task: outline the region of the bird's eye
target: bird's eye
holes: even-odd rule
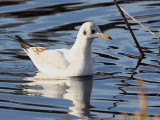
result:
[[[94,34],[96,31],[95,30],[91,30],[91,34]]]

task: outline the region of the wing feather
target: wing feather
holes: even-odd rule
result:
[[[69,62],[68,61],[65,57],[65,52],[61,50],[45,50],[45,48],[39,48],[31,47],[29,50],[28,54],[32,60],[34,64],[35,64],[38,69],[41,69],[43,67],[48,68],[46,67],[51,68],[52,68],[60,70],[64,70],[69,66]],[[41,49],[43,50],[40,50]]]

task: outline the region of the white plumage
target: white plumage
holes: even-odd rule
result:
[[[34,47],[29,44],[25,42],[18,36],[16,36],[16,40],[17,40],[20,42],[21,46],[31,59],[35,65],[38,69],[38,70],[42,72],[50,75],[54,77],[59,77],[78,76],[85,76],[92,75],[93,73],[92,57],[91,52],[91,46],[93,39],[99,37],[103,37],[109,39],[111,39],[112,38],[107,35],[103,34],[102,33],[97,25],[92,22],[85,22],[81,27],[79,31],[75,42],[71,49],[64,49],[46,50],[45,48],[41,47]]]

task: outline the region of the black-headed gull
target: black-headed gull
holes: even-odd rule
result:
[[[91,51],[91,45],[94,38],[101,37],[108,39],[111,39],[111,37],[102,33],[98,26],[92,22],[86,22],[84,23],[83,23],[79,31],[75,42],[71,49],[54,49],[48,50],[43,47],[35,47],[27,43],[20,37],[16,35],[14,39],[16,39],[21,45],[22,49],[26,52],[37,68],[40,71],[46,74],[48,74],[55,77],[59,77],[78,76],[86,76],[93,75],[93,69]]]

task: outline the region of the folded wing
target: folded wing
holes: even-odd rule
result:
[[[68,61],[65,57],[65,53],[63,51],[57,50],[46,50],[45,48],[41,47],[30,47],[27,53],[32,60],[33,62],[40,71],[43,71],[43,69],[49,69],[51,68],[56,70],[56,69],[60,70],[64,70],[69,66],[69,62]]]

